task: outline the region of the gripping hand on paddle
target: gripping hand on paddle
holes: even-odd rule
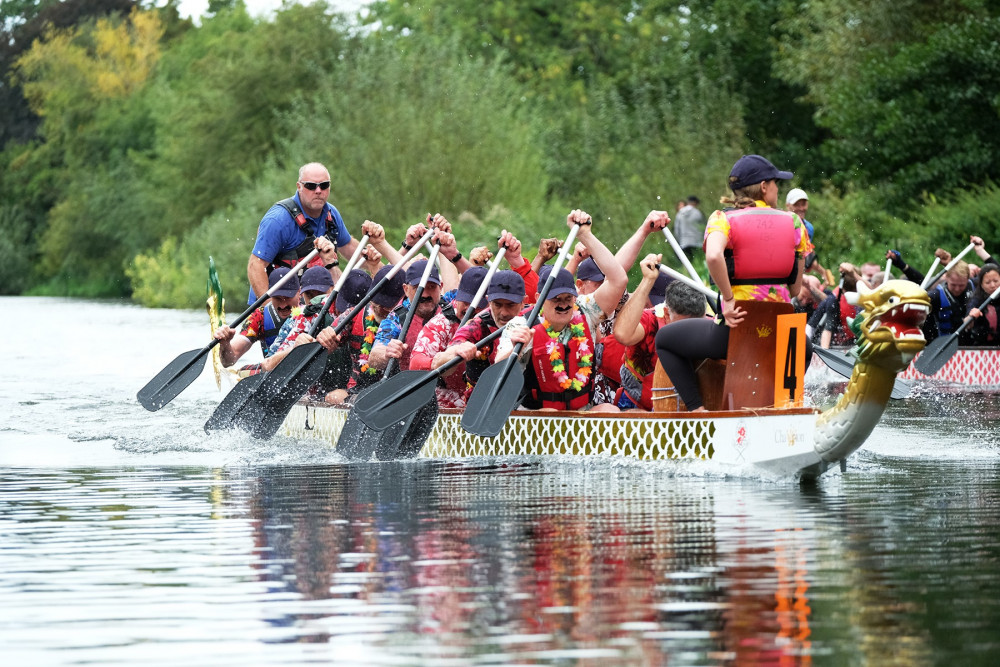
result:
[[[537,256],[541,257],[543,263],[556,256],[563,243],[561,239],[553,238],[546,239],[541,239],[539,243]]]
[[[324,264],[334,264],[338,262],[338,257],[336,247],[332,241],[325,236],[315,238],[314,242],[314,246],[319,252]]]
[[[642,228],[647,236],[655,232],[660,232],[667,227],[671,220],[667,211],[654,210],[649,213],[644,221]]]
[[[392,339],[385,347],[385,354],[386,358],[391,358],[400,359],[408,346],[398,339]]]
[[[452,227],[449,221],[445,217],[440,214],[436,214],[432,215],[428,214],[427,224],[431,227],[434,227],[443,232],[448,233],[452,232]]]
[[[989,252],[985,250],[984,242],[982,238],[977,236],[970,236],[970,243],[972,243],[974,247],[974,251],[981,260],[988,261],[991,257]]]
[[[315,341],[324,347],[327,351],[332,352],[339,346],[341,338],[335,331],[334,327],[328,326],[321,330],[316,336]],[[302,344],[309,341],[301,341],[302,338],[309,338],[308,334],[301,334],[296,340],[296,345]]]
[[[498,240],[498,248],[506,248],[505,258],[512,269],[516,269],[524,265],[525,261],[521,253],[522,249],[521,242],[509,231],[503,230]]]
[[[902,260],[901,253],[897,250],[888,250],[886,253],[886,259],[888,259],[892,262],[893,266],[901,271],[903,271],[907,268],[907,264]]]
[[[485,266],[494,256],[487,246],[479,246],[470,250],[469,260],[473,265],[480,266]]]

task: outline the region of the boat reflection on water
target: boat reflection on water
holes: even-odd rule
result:
[[[763,490],[752,482],[728,482],[722,495],[700,492],[701,484],[679,477],[664,485],[662,478],[683,468],[591,470],[580,464],[419,462],[263,469],[257,475],[251,502],[260,579],[311,602],[268,621],[296,630],[285,640],[326,642],[361,637],[413,659],[489,653],[522,659],[606,659],[618,664],[663,664],[680,656],[712,661],[810,663],[814,638],[810,585],[821,562],[841,555],[828,553],[834,543],[818,543],[812,507],[822,496],[787,488]],[[850,620],[842,609],[830,610],[844,621]],[[836,635],[849,629],[826,627]]]

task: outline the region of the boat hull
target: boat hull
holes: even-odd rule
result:
[[[432,458],[575,455],[580,456],[626,457],[641,460],[683,459],[709,461],[741,467],[753,466],[781,476],[795,475],[812,476],[822,473],[829,466],[814,450],[817,414],[813,409],[794,409],[718,412],[702,417],[684,413],[624,413],[611,415],[595,413],[515,411],[498,437],[488,438],[472,435],[461,428],[459,411],[443,410],[418,456]],[[335,446],[349,411],[344,409],[301,404],[293,409],[283,425],[283,434],[297,438],[315,438]]]

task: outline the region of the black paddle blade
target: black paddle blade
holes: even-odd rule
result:
[[[853,372],[854,362],[848,355],[832,350],[823,348],[818,346],[813,346],[814,353],[818,355],[831,370],[849,379]],[[899,378],[895,379],[890,398],[899,400],[907,397],[912,389],[911,384]]]
[[[914,363],[916,370],[925,375],[930,376],[936,374],[951,358],[958,351],[958,336],[954,333],[935,340],[918,355]]]
[[[204,368],[203,362],[208,353],[210,348],[204,348],[180,354],[143,387],[137,394],[137,399],[144,408],[150,411],[157,411],[168,403],[193,382],[201,373]]]
[[[410,417],[410,423],[403,437],[399,440],[394,458],[400,459],[411,458],[418,456],[430,434],[436,425],[439,412],[437,400],[435,400],[426,404]]]
[[[503,362],[489,366],[481,375],[468,401],[461,420],[461,427],[470,433],[484,437],[495,437],[503,428],[511,412],[518,404],[524,384],[523,369],[513,367],[519,365],[513,355]]]
[[[350,461],[367,461],[373,458],[382,461],[416,457],[436,423],[438,412],[437,403],[434,399],[409,415],[395,421],[385,429],[378,430],[368,427],[353,411],[346,421],[337,444],[337,452]]]
[[[254,438],[266,439],[274,436],[292,408],[307,391],[312,386],[320,379],[325,369],[327,356],[323,347],[316,342],[295,347],[267,376],[260,386],[256,399],[251,406],[257,410],[245,416],[244,423],[249,424],[248,430]]]
[[[351,461],[366,461],[371,459],[375,450],[376,442],[370,437],[372,433],[379,433],[366,425],[352,408],[341,431],[336,447],[336,452]]]
[[[813,350],[830,369],[846,378],[850,378],[853,371],[854,362],[845,355],[832,350],[823,348],[815,344]]]
[[[387,447],[383,442],[384,437],[402,436],[402,434],[394,431],[386,436],[386,429],[377,429],[368,425],[363,421],[357,408],[357,403],[366,401],[374,394],[378,394],[380,388],[384,386],[389,380],[381,380],[376,384],[366,389],[359,394],[339,436],[336,451],[350,461],[368,461],[380,453],[385,454]],[[398,428],[398,419],[385,427],[389,429]]]
[[[259,373],[248,377],[238,382],[219,404],[204,426],[206,433],[217,430],[227,430],[238,426],[236,419],[243,411],[249,411],[247,408],[258,388],[265,378],[266,373]]]
[[[376,430],[384,430],[394,423],[414,413],[429,402],[434,401],[437,375],[422,371],[404,371],[380,382],[359,395],[352,410],[368,426]]]

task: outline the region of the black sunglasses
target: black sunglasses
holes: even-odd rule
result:
[[[316,190],[318,186],[319,190],[327,190],[330,186],[331,182],[329,180],[318,183],[314,182],[300,182],[307,190],[312,191]]]

